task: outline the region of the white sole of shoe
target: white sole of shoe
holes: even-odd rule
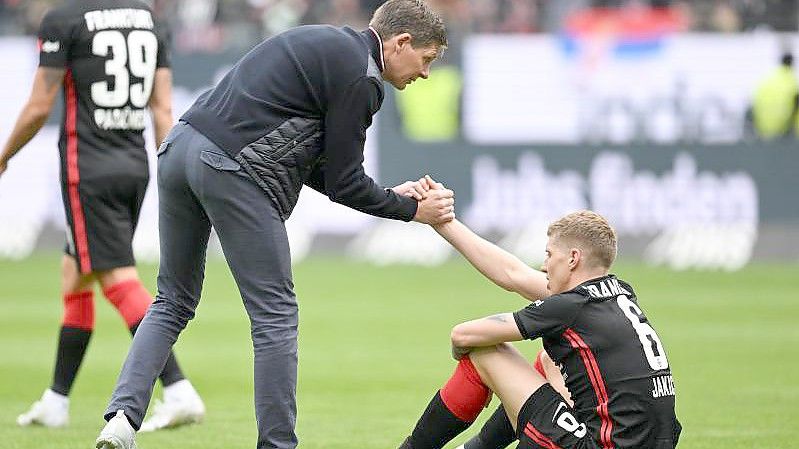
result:
[[[147,420],[138,431],[140,433],[146,433],[164,429],[170,429],[183,426],[197,424],[201,423],[203,421],[205,414],[196,414],[188,416],[184,416],[179,419],[175,421],[159,427],[151,427],[147,424]]]
[[[21,427],[32,427],[39,426],[49,428],[58,428],[67,426],[68,423],[48,424],[42,422],[36,419],[19,416],[16,421],[17,425]]]
[[[21,415],[17,417],[16,422],[18,426],[26,427],[31,425],[33,424],[33,420],[23,415]]]
[[[121,449],[124,447],[122,441],[118,438],[114,436],[100,436],[96,441],[96,449]]]

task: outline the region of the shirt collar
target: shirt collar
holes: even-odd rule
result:
[[[376,62],[378,63],[380,71],[383,72],[385,68],[385,64],[383,52],[383,44],[382,40],[380,36],[374,28],[370,26],[365,34],[368,36],[368,40],[370,43],[371,53]]]

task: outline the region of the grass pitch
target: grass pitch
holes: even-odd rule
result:
[[[455,363],[449,358],[449,328],[463,320],[521,308],[526,302],[493,286],[461,260],[436,268],[398,266],[381,268],[337,259],[312,259],[295,267],[295,282],[300,304],[300,355],[298,400],[300,449],[395,449],[407,434],[429,399],[451,373]],[[620,264],[614,272],[637,288],[641,303],[666,345],[677,388],[678,415],[684,426],[680,449],[789,449],[799,445],[799,325],[798,265],[756,265],[737,273],[695,272],[679,273],[629,264]],[[64,429],[18,428],[15,419],[50,383],[61,311],[57,254],[45,254],[20,262],[0,262],[0,449],[89,449],[103,423],[101,417],[130,341],[121,319],[99,293],[96,297],[97,324],[88,354],[71,396],[71,425]],[[176,346],[179,361],[206,401],[208,416],[202,425],[138,436],[139,448],[253,448],[256,437],[252,401],[252,353],[247,319],[229,272],[221,261],[210,261],[204,293],[197,315]],[[142,279],[154,290],[155,266],[141,266]],[[532,356],[540,345],[525,341],[519,348]],[[460,442],[476,431],[476,426],[456,441]]]

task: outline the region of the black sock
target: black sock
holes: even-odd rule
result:
[[[53,381],[51,388],[54,392],[68,396],[83,359],[93,331],[76,328],[62,326],[60,332]]]
[[[168,386],[178,381],[185,379],[185,377],[176,359],[172,350],[171,349],[165,364],[164,368],[159,376],[163,386]],[[130,327],[131,334],[134,335],[141,322],[139,322]]]
[[[441,449],[447,443],[469,427],[473,423],[463,421],[455,416],[446,406],[440,396],[440,392],[437,392],[430,402],[420,418],[411,434],[400,447],[400,449]]]
[[[486,422],[477,435],[464,444],[464,449],[504,449],[517,439],[516,435],[503,407],[500,405]]]

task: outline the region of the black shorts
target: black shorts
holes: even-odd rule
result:
[[[574,411],[563,398],[549,384],[545,384],[529,397],[521,409],[518,417],[517,436],[520,442],[516,449],[599,449],[600,447],[588,431],[586,425],[578,420]]]
[[[93,180],[82,180],[77,184],[62,184],[62,194],[68,226],[65,252],[75,258],[81,274],[135,265],[132,242],[149,179],[148,175],[131,175]]]

